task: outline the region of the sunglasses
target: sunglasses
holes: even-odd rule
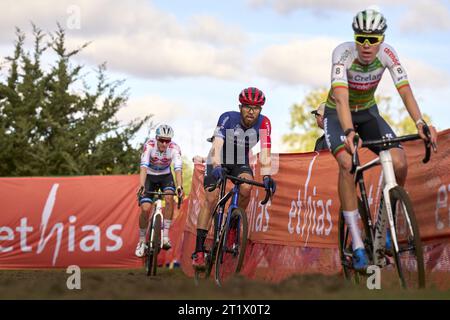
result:
[[[242,107],[245,111],[249,111],[251,110],[255,112],[261,112],[262,108],[263,107],[258,106],[246,105],[241,105],[241,109]]]
[[[163,143],[170,143],[171,141],[171,139],[157,139],[158,142]]]
[[[377,45],[383,41],[384,37],[384,35],[369,35],[355,34],[354,37],[356,43],[363,46],[364,45],[367,43],[370,47],[371,46]]]

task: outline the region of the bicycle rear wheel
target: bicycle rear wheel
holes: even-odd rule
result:
[[[161,240],[161,216],[156,214],[155,220],[151,219],[151,224],[150,228],[148,246],[147,250],[146,269],[147,276],[155,276],[157,269],[157,260],[158,254],[160,250]],[[151,233],[154,237],[150,240]]]
[[[237,208],[232,211],[231,215],[230,224],[223,229],[218,246],[215,264],[215,281],[220,287],[229,276],[239,273],[242,267],[245,254],[248,232],[248,224],[245,211],[240,208]]]
[[[398,252],[393,248],[395,262],[401,284],[405,288],[425,288],[425,274],[423,253],[419,230],[411,201],[405,190],[402,187],[398,186],[390,190],[390,197],[394,218],[394,224],[399,248]]]

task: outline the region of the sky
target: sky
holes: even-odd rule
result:
[[[76,48],[87,41],[91,44],[73,59],[84,66],[86,72],[92,71],[100,64],[106,62],[109,80],[126,79],[124,88],[129,88],[129,100],[118,113],[118,120],[125,122],[151,113],[153,122],[170,124],[175,130],[174,141],[180,145],[183,154],[190,158],[195,155],[205,155],[210,147],[206,140],[212,133],[221,113],[238,109],[238,95],[244,87],[255,86],[264,91],[267,99],[262,111],[272,122],[273,152],[287,152],[281,141],[282,134],[289,133],[290,107],[295,103],[300,103],[308,93],[316,88],[329,88],[332,50],[341,42],[352,41],[353,33],[351,23],[356,12],[372,5],[378,6],[387,19],[386,42],[395,48],[407,72],[413,90],[422,112],[430,115],[433,123],[440,130],[450,128],[450,0],[381,0],[377,2],[362,0],[231,0],[223,1],[201,0],[132,0],[128,1],[100,0],[0,0],[1,19],[0,28],[0,66],[4,65],[3,58],[13,53],[15,26],[30,34],[32,21],[45,32],[54,32],[58,21],[66,30],[68,48]],[[376,94],[393,96],[396,105],[402,105],[389,75],[386,71]],[[137,135],[135,143],[142,143],[149,134],[147,127]]]

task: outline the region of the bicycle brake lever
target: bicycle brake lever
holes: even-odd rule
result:
[[[268,202],[272,195],[269,189],[264,190],[266,191],[266,193],[265,197],[263,201],[261,201],[261,205],[265,205]]]

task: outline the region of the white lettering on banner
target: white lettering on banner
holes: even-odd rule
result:
[[[56,242],[53,254],[52,265],[56,264],[57,258],[60,252],[64,231],[64,222],[58,222],[51,226],[48,224],[56,201],[56,195],[60,184],[54,184],[51,189],[46,201],[43,211],[40,226],[40,236],[36,251],[36,255],[42,253],[55,233]],[[82,232],[88,232],[89,234],[83,236],[79,243],[79,249],[84,252],[101,251],[101,239],[102,231],[100,227],[96,225],[85,225],[80,227]],[[114,224],[106,227],[106,238],[113,242],[107,244],[105,248],[107,252],[112,252],[120,250],[123,245],[123,241],[118,232],[124,227],[120,224]],[[27,242],[28,234],[32,233],[34,228],[28,225],[28,221],[26,217],[20,218],[20,225],[15,228],[16,232],[20,235],[20,250],[23,252],[32,252],[33,248]],[[0,226],[0,253],[10,252],[14,250],[14,246],[8,246],[2,242],[9,241],[15,240],[14,228],[6,226]],[[81,230],[75,224],[78,218],[74,215],[70,215],[68,219],[69,224],[68,228],[67,245],[67,252],[74,252],[76,248],[76,229]],[[51,231],[46,234],[47,229]]]
[[[304,187],[304,193],[303,200],[301,195],[302,193],[301,189],[298,190],[297,199],[291,201],[291,206],[288,215],[289,219],[287,227],[289,233],[292,234],[295,232],[300,235],[301,238],[305,238],[305,242],[304,246],[306,246],[308,242],[310,234],[322,235],[329,236],[333,225],[331,217],[330,209],[332,205],[332,199],[322,200],[324,199],[314,200],[311,197],[316,197],[317,193],[316,185],[313,188],[313,194],[308,196],[308,188],[311,177],[313,165],[317,156],[316,154],[309,164],[308,175]],[[297,216],[297,222],[294,229],[294,221]],[[327,222],[327,226],[325,229],[325,218]],[[319,216],[317,216],[319,210]]]
[[[56,198],[56,195],[59,184],[54,184],[47,199],[43,212],[42,217],[40,228],[41,232],[41,236],[39,241],[37,250],[37,254],[40,254],[51,237],[54,231],[57,230],[57,240],[54,252],[53,261],[53,265],[55,265],[56,261],[60,248],[61,241],[63,229],[63,223],[58,223],[54,225],[50,232],[44,240],[44,237],[48,222],[52,212]]]
[[[436,228],[437,230],[441,230],[447,227],[450,227],[450,207],[448,203],[448,192],[450,192],[450,184],[448,185],[441,185],[438,190],[437,195],[436,207],[435,214],[435,220]],[[443,218],[441,214],[442,210],[444,212],[444,216],[445,218]],[[448,211],[443,210],[440,209],[446,209],[444,208],[448,208]],[[445,221],[444,219],[448,220],[447,221],[447,226],[446,226]]]
[[[10,228],[6,226],[2,226],[4,227],[0,227],[0,241],[10,241],[14,240],[14,236],[13,229]],[[13,250],[13,248],[12,246],[6,247],[2,247],[4,246],[0,245],[0,252],[9,252]],[[2,233],[6,233],[6,235],[2,235]]]
[[[258,201],[259,189],[256,189],[254,197],[252,197],[248,207],[251,209],[246,211],[250,213],[249,223],[250,225],[250,231],[255,232],[267,232],[269,228],[269,223],[270,217],[269,213],[268,208],[271,204],[271,200],[270,199],[266,205],[261,205],[260,201]],[[258,208],[258,213],[256,212]]]
[[[91,231],[94,233],[91,235],[85,236],[80,242],[80,246],[81,250],[85,252],[96,251],[100,251],[100,229],[98,226],[92,225],[84,225],[81,230],[84,231]],[[89,246],[87,242],[92,241],[92,245]]]

